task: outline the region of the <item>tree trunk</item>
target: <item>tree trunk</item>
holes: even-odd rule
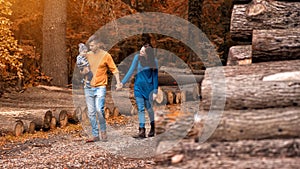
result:
[[[214,133],[209,140],[221,140],[232,141],[246,139],[266,139],[273,138],[271,139],[282,138],[291,138],[300,137],[300,130],[299,126],[300,122],[300,107],[296,107],[292,108],[278,108],[255,110],[237,110],[223,111],[222,118],[217,128]],[[204,127],[209,127],[208,125]]]
[[[244,45],[240,46],[234,46],[230,48],[227,61],[227,66],[242,65],[247,65],[252,63],[252,46],[250,45]]]
[[[296,28],[294,29],[285,29],[263,30],[253,30],[252,47],[252,61],[255,62],[273,61],[299,59],[300,57],[300,28]]]
[[[201,16],[202,12],[203,0],[189,0],[188,3],[188,21],[195,25],[199,28],[201,29],[202,27]]]
[[[44,6],[43,31],[43,49],[42,68],[43,72],[48,76],[53,77],[52,84],[58,86],[66,86],[68,83],[68,72],[66,52],[66,30],[67,0],[45,0]]]
[[[288,61],[260,63],[244,66],[234,66],[211,68],[207,69],[205,77],[202,84],[202,100],[203,108],[207,110],[210,109],[212,98],[212,85],[218,89],[223,85],[224,79],[218,79],[221,80],[212,82],[212,77],[217,76],[211,72],[223,69],[226,80],[225,86],[226,92],[226,102],[225,109],[256,109],[277,107],[300,106],[300,87],[299,80],[294,78],[288,79],[282,78],[278,80],[265,80],[264,78],[281,73],[286,72],[292,74],[296,74],[295,70],[299,70],[300,60],[296,60],[294,61]],[[219,105],[211,105],[215,107]],[[218,100],[221,97],[217,97]]]
[[[231,36],[233,40],[243,42],[247,41],[249,45],[251,42],[253,29],[261,30],[264,29],[266,30],[275,29],[300,28],[300,14],[299,16],[300,3],[296,2],[290,2],[268,1],[262,1],[262,3],[255,3],[239,5],[234,5],[232,13],[230,30]],[[259,8],[262,10],[253,10]],[[259,13],[255,13],[255,11],[259,11]]]

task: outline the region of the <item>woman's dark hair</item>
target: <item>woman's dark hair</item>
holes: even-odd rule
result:
[[[147,56],[148,57],[138,57],[141,59],[139,59],[141,64],[143,65],[141,66],[149,66],[151,68],[156,69],[156,65],[155,61],[154,50],[151,44],[147,43],[142,46],[145,47],[145,52]]]

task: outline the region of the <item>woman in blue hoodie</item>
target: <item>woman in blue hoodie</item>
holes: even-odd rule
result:
[[[139,126],[139,133],[132,137],[137,138],[146,138],[145,131],[145,107],[149,115],[151,128],[149,134],[148,132],[148,137],[152,137],[155,135],[155,131],[154,112],[152,106],[152,101],[156,98],[158,85],[158,64],[157,60],[154,55],[154,50],[151,45],[147,43],[141,49],[139,53],[135,55],[130,67],[127,73],[123,79],[120,85],[123,86],[123,84],[127,83],[130,78],[133,74],[136,69],[137,73],[135,77],[134,88],[134,94],[138,110]]]

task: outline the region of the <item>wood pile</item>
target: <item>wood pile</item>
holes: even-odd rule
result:
[[[52,130],[58,127],[65,128],[69,124],[76,124],[80,123],[84,124],[89,124],[89,120],[87,114],[87,107],[83,108],[77,107],[78,108],[60,109],[43,109],[35,110],[17,111],[1,112],[0,117],[1,121],[0,122],[0,136],[9,135],[20,136],[25,133],[33,134],[37,131],[47,131]],[[119,109],[116,107],[113,108],[112,111],[107,107],[105,107],[105,117],[110,125],[116,123],[120,124],[126,122],[126,118],[120,114]]]
[[[200,70],[182,69],[174,67],[166,67],[164,66],[159,69],[158,80],[159,85],[157,97],[154,102],[159,105],[168,105],[179,104],[188,101],[192,101],[199,100],[201,96],[201,83],[203,79],[205,70]]]
[[[299,123],[300,117],[300,59],[299,52],[300,48],[299,39],[300,2],[291,1],[257,0],[250,1],[244,0],[235,0],[231,21],[231,35],[237,46],[231,47],[229,52],[227,66],[223,67],[215,67],[207,69],[202,83],[202,104],[205,111],[218,105],[212,105],[212,90],[222,84],[217,81],[213,83],[214,73],[217,70],[224,71],[226,100],[223,115],[221,120],[211,139],[220,140],[258,139],[275,138],[291,138],[300,137]]]
[[[75,123],[79,122],[76,116],[78,109],[41,109],[37,110],[16,111],[2,112],[0,115],[1,119],[0,128],[1,135],[12,134],[12,135],[19,136],[26,132],[32,134],[38,131],[47,131],[51,129],[58,127],[64,128],[70,122]]]

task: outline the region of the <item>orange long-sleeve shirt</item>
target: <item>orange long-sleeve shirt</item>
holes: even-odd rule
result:
[[[109,70],[114,74],[119,72],[110,54],[107,52],[103,50],[100,50],[96,53],[89,52],[86,56],[89,62],[91,70],[93,74],[93,77],[91,81],[91,86],[96,87],[101,86],[105,86],[108,84],[108,80],[107,71]]]

